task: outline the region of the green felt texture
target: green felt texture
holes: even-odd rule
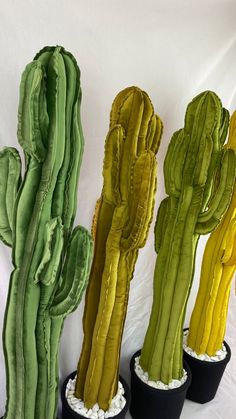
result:
[[[56,418],[58,385],[58,356],[59,342],[65,317],[77,307],[87,284],[92,256],[92,238],[83,227],[77,227],[72,231],[77,202],[77,188],[84,143],[80,117],[81,90],[80,83],[80,72],[74,57],[61,47],[45,47],[26,68],[21,78],[18,118],[18,139],[25,156],[25,169],[22,182],[20,180],[20,157],[14,149],[4,149],[0,155],[1,162],[0,207],[2,218],[0,234],[4,242],[12,245],[12,257],[14,268],[10,281],[3,332],[3,337],[7,382],[7,398],[5,419],[52,419]]]
[[[136,87],[131,87],[119,92],[113,103],[110,119],[110,128],[106,139],[103,172],[104,181],[101,197],[96,207],[93,230],[95,238],[95,252],[86,297],[86,301],[83,321],[84,333],[83,347],[78,366],[78,371],[75,396],[83,399],[87,407],[92,407],[97,401],[103,410],[107,410],[113,397],[117,390],[121,341],[126,314],[129,294],[129,287],[138,253],[139,248],[145,245],[152,218],[156,185],[156,155],[162,133],[162,124],[159,118],[154,114],[154,110],[148,95]]]
[[[160,380],[167,384],[173,379],[178,379],[183,375],[182,352],[182,332],[186,306],[191,286],[194,270],[195,256],[199,235],[208,233],[216,228],[226,211],[231,199],[235,177],[236,158],[233,150],[223,148],[228,129],[229,119],[228,112],[222,106],[220,100],[214,92],[206,91],[194,98],[187,108],[184,128],[173,134],[164,163],[165,186],[168,197],[164,199],[160,205],[157,216],[155,230],[155,247],[157,255],[154,277],[154,292],[152,309],[149,324],[141,354],[140,363],[143,369],[147,371],[151,380]]]
[[[5,147],[0,153],[0,238],[6,245],[12,246],[13,237],[12,233],[14,221],[14,212],[13,210],[17,195],[18,190],[20,186],[21,180],[21,162],[20,157],[17,150],[10,147]]]

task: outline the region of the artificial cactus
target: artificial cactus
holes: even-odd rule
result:
[[[140,363],[143,369],[148,372],[150,380],[160,380],[165,383],[169,383],[173,379],[179,379],[183,373],[182,348],[182,330],[187,301],[193,277],[195,256],[199,235],[209,233],[218,225],[228,206],[231,198],[235,175],[235,154],[233,150],[222,148],[227,134],[229,118],[228,112],[223,108],[219,99],[213,92],[207,91],[195,97],[188,107],[186,112],[184,128],[174,134],[169,145],[164,164],[165,187],[168,197],[163,200],[159,208],[155,228],[155,248],[157,256],[154,278],[154,292],[152,310],[149,324],[140,358]]]
[[[110,119],[110,128],[106,139],[103,172],[104,183],[102,193],[96,207],[93,232],[95,237],[95,244],[94,257],[86,297],[86,302],[83,321],[84,335],[83,347],[78,367],[77,381],[75,395],[84,400],[86,407],[92,407],[96,402],[104,411],[108,408],[112,398],[117,391],[120,348],[127,307],[130,281],[132,278],[139,247],[144,246],[152,217],[156,184],[156,156],[162,132],[162,124],[159,118],[154,114],[153,107],[146,93],[135,87],[131,87],[119,92],[113,103]]]
[[[91,260],[92,242],[89,233],[82,227],[72,229],[76,208],[78,179],[83,149],[83,137],[80,119],[80,103],[81,99],[80,74],[77,64],[73,56],[61,47],[45,47],[26,68],[22,76],[18,116],[18,140],[23,149],[25,157],[25,171],[22,182],[20,174],[20,157],[15,149],[5,148],[0,155],[1,184],[0,189],[0,211],[3,216],[0,228],[0,235],[4,242],[12,246],[12,257],[14,268],[11,276],[4,324],[3,335],[7,383],[7,399],[5,419],[52,419],[56,418],[57,402],[57,384],[58,380],[57,361],[58,346],[64,318],[77,307],[87,282]]]
[[[222,348],[226,325],[226,320],[230,290],[231,281],[236,268],[236,184],[234,184],[232,198],[229,207],[217,229],[211,234],[207,242],[203,257],[199,288],[195,304],[191,318],[188,337],[188,344],[196,353],[206,353],[210,356],[214,356],[218,350]],[[236,151],[236,111],[231,118],[229,130],[229,136],[226,148],[232,149]]]

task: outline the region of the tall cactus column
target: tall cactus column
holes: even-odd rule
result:
[[[79,112],[81,96],[79,69],[73,56],[60,47],[47,47],[36,56],[35,60],[26,67],[21,80],[19,109],[18,138],[25,154],[25,174],[20,183],[20,158],[16,150],[7,148],[2,151],[0,168],[3,181],[0,190],[0,211],[4,215],[3,222],[0,226],[0,235],[7,244],[12,245],[12,257],[14,268],[10,282],[4,325],[3,336],[7,381],[7,401],[5,419],[29,419],[40,418],[54,419],[56,415],[57,383],[57,355],[60,335],[65,316],[77,307],[87,282],[91,260],[92,241],[88,233],[82,226],[72,229],[76,208],[78,178],[83,148],[83,139]]]
[[[236,268],[236,183],[234,183],[233,195],[228,209],[217,229],[213,232],[207,242],[203,258],[199,288],[195,305],[191,318],[188,339],[188,345],[198,353],[206,353],[211,356],[215,355],[218,350],[221,349],[224,338],[226,325],[226,321],[231,281]],[[235,111],[230,120],[229,138],[226,147],[236,151],[236,113]]]
[[[76,388],[76,396],[84,400],[86,407],[92,407],[96,402],[103,410],[107,410],[112,398],[117,391],[120,347],[127,307],[130,281],[132,278],[139,247],[144,246],[152,217],[156,184],[156,156],[162,132],[162,124],[160,120],[154,113],[152,105],[146,93],[135,87],[131,87],[120,92],[113,103],[110,120],[110,129],[106,140],[103,173],[104,183],[101,197],[97,205],[94,219],[95,253],[87,291],[83,323],[84,329],[84,342],[78,368]]]
[[[157,258],[154,276],[154,292],[153,303],[150,321],[141,355],[140,362],[143,369],[149,372],[149,380],[160,380],[167,384],[174,378],[178,379],[183,375],[182,354],[182,329],[187,301],[193,277],[195,256],[199,235],[208,233],[217,227],[227,208],[231,198],[235,175],[235,154],[233,150],[222,148],[227,132],[229,119],[227,110],[223,109],[219,98],[212,92],[207,91],[197,96],[189,105],[186,112],[184,128],[174,134],[169,145],[164,165],[165,186],[168,197],[163,200],[158,211],[155,232],[155,246],[157,254]]]

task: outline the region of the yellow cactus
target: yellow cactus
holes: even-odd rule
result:
[[[215,231],[211,234],[206,246],[203,258],[199,288],[197,298],[191,318],[188,339],[188,346],[198,353],[206,353],[212,357],[222,346],[225,333],[229,297],[232,278],[236,268],[236,181],[230,205],[220,224]],[[236,151],[236,110],[231,117],[228,142],[225,147]]]

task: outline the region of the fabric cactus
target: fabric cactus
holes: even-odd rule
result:
[[[0,235],[3,241],[12,247],[12,258],[14,269],[11,276],[4,323],[3,336],[7,384],[7,399],[5,419],[52,419],[56,418],[58,377],[57,358],[60,337],[65,316],[77,307],[87,283],[91,261],[92,243],[89,233],[81,226],[72,229],[76,208],[78,179],[83,149],[83,137],[80,119],[80,103],[81,99],[80,74],[77,64],[73,56],[61,47],[46,47],[35,57],[34,61],[27,65],[21,80],[18,119],[18,139],[25,155],[25,173],[21,182],[21,159],[15,148],[4,148],[0,155]]]
[[[212,233],[207,242],[203,258],[199,288],[194,308],[192,313],[188,337],[188,345],[198,353],[206,353],[211,356],[215,355],[218,350],[222,348],[226,325],[226,321],[231,281],[236,268],[236,183],[234,183],[233,195],[229,207],[217,229]],[[229,132],[229,138],[225,148],[236,150],[236,111],[231,118]]]
[[[182,330],[187,301],[193,277],[195,256],[199,235],[209,233],[216,228],[227,208],[231,198],[235,175],[235,154],[233,150],[222,148],[227,134],[229,119],[228,112],[223,108],[219,99],[213,92],[207,91],[196,96],[187,108],[184,128],[173,134],[164,163],[165,186],[168,197],[163,200],[158,211],[155,229],[155,248],[157,256],[154,278],[154,292],[152,310],[149,324],[140,358],[141,367],[148,372],[150,380],[160,380],[165,383],[169,383],[173,379],[179,379],[183,374],[182,347]]]
[[[96,206],[93,231],[95,239],[94,257],[86,297],[86,302],[83,321],[84,333],[83,347],[79,363],[75,395],[83,399],[86,407],[92,407],[96,402],[104,410],[108,409],[112,398],[117,391],[120,349],[129,293],[129,288],[138,254],[138,249],[145,245],[153,213],[154,197],[156,186],[156,155],[159,145],[162,132],[162,124],[160,120],[154,113],[153,107],[147,94],[136,87],[130,87],[120,92],[115,99],[112,107],[110,119],[110,128],[106,139],[103,172],[104,183],[101,197]]]

